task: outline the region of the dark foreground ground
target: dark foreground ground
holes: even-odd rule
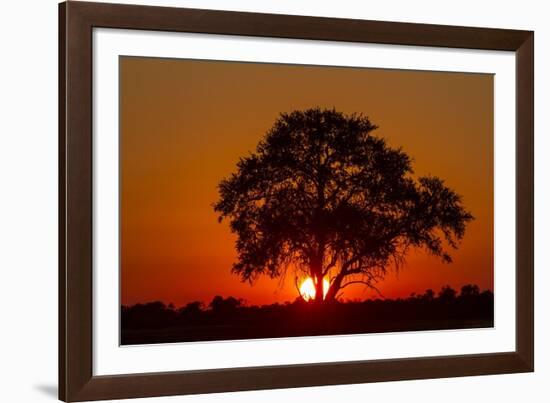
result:
[[[121,322],[121,343],[125,345],[199,341],[226,340],[371,333],[409,331],[478,328],[493,327],[493,294],[489,291],[479,293],[476,286],[464,289],[458,297],[453,289],[446,288],[436,296],[430,291],[423,295],[394,300],[369,300],[357,302],[339,302],[320,307],[300,300],[291,303],[262,306],[244,306],[241,301],[232,297],[226,298],[216,296],[206,309],[199,301],[178,309],[156,302],[122,307]]]

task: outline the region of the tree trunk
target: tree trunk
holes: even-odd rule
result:
[[[325,243],[324,237],[322,233],[318,233],[316,237],[318,244],[317,253],[313,260],[311,268],[311,276],[314,281],[315,285],[315,302],[320,303],[324,300],[323,283],[323,266]]]
[[[315,302],[319,303],[323,302],[324,298],[323,281],[322,272],[321,272],[317,274],[315,281],[315,289],[316,287],[315,296]]]
[[[341,271],[336,277],[330,286],[325,298],[326,301],[332,301],[336,299],[337,294],[341,287],[342,283],[343,280],[345,276],[345,272]]]

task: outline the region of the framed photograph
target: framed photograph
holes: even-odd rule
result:
[[[78,401],[522,372],[534,371],[533,266],[533,32],[525,31],[66,1],[59,8],[59,398],[66,401]]]

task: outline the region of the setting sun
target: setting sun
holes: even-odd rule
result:
[[[120,220],[120,345],[131,345],[327,335],[494,327],[494,74],[485,74],[283,64],[120,56],[119,65]],[[421,94],[422,102],[401,102]],[[459,116],[468,126],[456,124]],[[365,285],[376,280],[375,288]]]
[[[306,278],[302,283],[300,287],[300,294],[305,301],[309,301],[315,298],[315,285],[312,278]],[[329,282],[326,278],[323,281],[323,297],[326,296],[327,292],[329,288]]]

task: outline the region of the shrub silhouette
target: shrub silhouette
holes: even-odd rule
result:
[[[218,313],[225,314],[234,312],[243,302],[241,299],[237,299],[231,296],[225,299],[219,295],[214,297],[212,301],[210,302],[209,306],[214,313]]]
[[[186,341],[239,339],[337,334],[351,334],[377,332],[484,327],[493,326],[493,293],[488,290],[478,293],[479,286],[467,284],[459,294],[449,286],[443,287],[436,297],[432,289],[405,299],[378,299],[346,301],[338,300],[328,304],[309,303],[300,298],[290,302],[258,306],[245,305],[243,300],[233,297],[215,296],[207,306],[199,301],[191,302],[180,308],[170,307],[158,302],[122,307],[122,344],[135,344]]]

